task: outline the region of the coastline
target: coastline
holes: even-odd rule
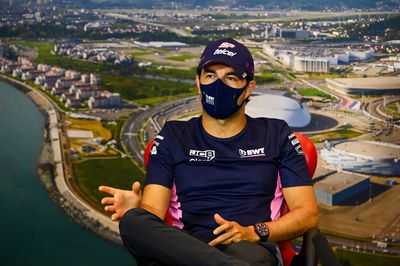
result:
[[[37,174],[40,181],[46,190],[48,195],[70,218],[74,222],[101,237],[115,244],[122,245],[121,239],[119,235],[118,224],[114,222],[108,217],[96,212],[89,206],[72,193],[66,185],[64,178],[64,171],[62,167],[62,158],[56,154],[54,147],[54,126],[54,122],[51,116],[55,117],[55,112],[54,103],[51,102],[33,88],[28,85],[1,74],[0,75],[0,81],[4,81],[24,93],[38,108],[45,118],[44,139],[41,150],[38,154],[37,159]],[[60,166],[61,168],[63,182],[60,182]],[[61,148],[57,150],[61,153]],[[58,128],[56,134],[58,134]]]

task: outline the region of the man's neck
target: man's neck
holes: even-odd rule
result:
[[[243,130],[246,124],[247,120],[243,110],[241,109],[231,117],[227,119],[216,119],[210,116],[203,110],[202,119],[202,123],[203,127],[207,133],[215,137],[220,138],[227,138],[235,136]]]

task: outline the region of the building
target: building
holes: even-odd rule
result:
[[[295,56],[293,62],[293,69],[297,71],[306,72],[316,72],[325,73],[329,72],[329,59],[319,58],[303,57],[299,57]]]
[[[91,73],[90,76],[90,84],[95,85],[99,85],[101,82],[100,75],[95,73]]]
[[[327,144],[320,152],[321,157],[330,165],[337,169],[342,169],[350,172],[354,172],[366,174],[370,174],[382,176],[400,176],[400,146],[388,143],[368,141],[363,141],[346,141],[333,145]]]
[[[330,172],[322,176],[314,178],[314,189],[316,196],[318,202],[327,205],[331,206],[338,205],[342,204],[349,200],[358,194],[364,192],[369,196],[370,180],[369,176],[345,172],[347,171],[330,171]],[[354,204],[357,202],[352,202],[350,203]]]
[[[79,99],[75,99],[71,98],[73,99],[67,99],[65,105],[68,108],[75,108],[80,107],[81,102],[80,101]]]
[[[46,72],[44,71],[34,70],[32,71],[28,71],[24,73],[22,73],[21,79],[24,80],[32,81],[36,79],[38,77],[45,74]]]
[[[99,96],[90,97],[88,104],[89,108],[106,108],[119,107],[121,104],[121,99],[120,94],[116,93],[111,93],[107,91],[105,91]]]
[[[134,41],[134,45],[135,44],[141,47],[150,48],[180,48],[189,46],[185,43],[179,42],[166,42],[156,41],[144,42]]]
[[[400,77],[375,77],[373,78],[346,78],[326,79],[327,87],[336,91],[343,94],[356,94],[373,95],[396,94],[400,93]]]
[[[254,93],[246,107],[246,114],[247,114],[253,117],[263,117],[276,118],[284,120],[292,127],[304,127],[308,125],[311,120],[311,116],[307,109],[300,104],[297,100],[283,95],[278,95],[269,93],[259,94]]]
[[[54,87],[57,88],[65,89],[65,90],[71,87],[76,81],[76,80],[68,78],[61,78],[57,80]]]
[[[76,91],[76,99],[78,99],[82,101],[87,100],[91,97],[94,97],[101,96],[101,92],[98,88],[94,87],[90,87],[88,88],[81,88]]]

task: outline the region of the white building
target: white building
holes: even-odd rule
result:
[[[101,94],[101,96],[94,97],[90,97],[88,104],[90,108],[104,108],[117,107],[121,105],[121,99],[120,94],[117,93],[113,93],[106,91]]]
[[[90,83],[90,74],[82,74],[81,77],[81,82],[86,83]]]
[[[57,80],[55,84],[55,88],[67,89],[71,87],[76,81],[76,80],[68,78],[61,78]]]
[[[90,97],[94,97],[101,96],[101,92],[98,88],[92,87],[88,88],[86,88],[78,89],[76,92],[76,99],[78,99],[82,101],[84,100],[88,100]]]
[[[329,59],[317,58],[298,57],[294,57],[294,60],[293,69],[297,71],[306,72],[321,72],[325,73],[329,71]]]
[[[292,127],[304,127],[308,125],[311,120],[311,116],[308,110],[304,107],[296,100],[292,98],[281,95],[262,93],[264,94],[254,94],[251,98],[249,102],[246,107],[246,114],[247,114],[253,117],[263,117],[276,118],[284,120]]]
[[[31,81],[35,80],[38,76],[43,75],[47,72],[43,71],[34,70],[32,71],[28,71],[24,73],[22,73],[21,79],[24,80]]]
[[[66,107],[71,108],[75,108],[80,106],[80,101],[79,99],[75,99],[71,98],[73,99],[67,99],[65,105]]]
[[[95,85],[99,85],[101,82],[100,75],[95,73],[91,73],[90,76],[90,84]]]
[[[74,70],[67,70],[65,73],[65,77],[68,78],[72,79],[77,80],[81,79],[81,74],[78,72]]]

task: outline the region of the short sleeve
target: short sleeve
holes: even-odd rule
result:
[[[299,141],[293,133],[285,121],[281,127],[279,135],[280,141],[280,153],[279,158],[280,162],[279,167],[279,172],[281,177],[282,187],[307,186],[312,184],[309,174],[307,165],[304,154]]]
[[[167,123],[160,132],[154,139],[154,142],[150,152],[146,175],[145,185],[156,184],[164,186],[171,189],[173,184],[173,168],[174,164],[173,157],[171,154],[174,139],[169,132]]]

